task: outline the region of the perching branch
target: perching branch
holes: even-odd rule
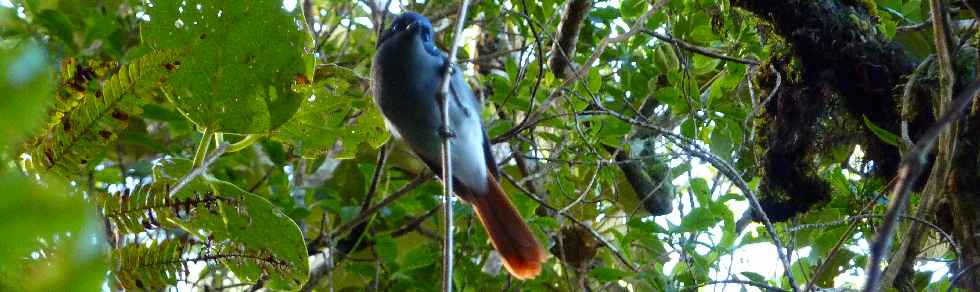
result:
[[[443,286],[442,291],[452,292],[453,258],[452,192],[453,186],[452,153],[450,140],[452,134],[447,132],[451,129],[449,103],[447,101],[450,94],[450,84],[454,68],[453,63],[457,55],[469,4],[469,0],[463,0],[459,11],[453,38],[448,56],[443,69],[443,74],[436,99],[441,108],[442,134],[442,168],[444,221],[445,229],[443,251]]]

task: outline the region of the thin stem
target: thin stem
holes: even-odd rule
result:
[[[222,155],[225,153],[228,148],[228,144],[225,143],[218,146],[212,154],[203,159],[199,165],[195,167],[177,183],[174,187],[169,190],[168,195],[169,197],[173,197],[194,179],[207,171],[208,167]]]
[[[192,164],[192,168],[199,166],[203,161],[206,155],[211,142],[211,138],[214,134],[213,128],[205,128],[203,135],[194,155]]]
[[[885,218],[871,246],[871,254],[866,270],[867,278],[864,291],[876,291],[880,284],[881,272],[881,262],[887,253],[896,229],[898,220],[908,204],[910,192],[922,174],[928,162],[928,155],[933,148],[942,131],[950,124],[961,117],[971,102],[980,92],[980,80],[973,80],[957,97],[950,106],[931,128],[926,131],[903,159],[898,171],[896,183],[890,192],[889,205],[885,214]]]
[[[243,150],[258,141],[266,135],[263,134],[249,134],[239,141],[235,143],[230,145],[227,152],[231,153],[236,152]]]
[[[956,79],[952,61],[951,38],[945,7],[941,0],[930,0],[930,14],[933,20],[933,39],[936,50],[936,57],[940,73],[939,110],[944,113],[937,121],[920,139],[903,158],[896,176],[897,181],[890,193],[889,204],[885,217],[871,246],[871,254],[867,264],[864,291],[878,291],[882,281],[881,263],[890,249],[892,237],[896,231],[900,215],[904,213],[909,201],[909,194],[923,173],[929,158],[927,154],[932,151],[937,141],[945,138],[939,137],[948,135],[947,126],[958,119],[975,94],[969,92],[976,90],[976,80],[964,92],[970,96],[961,96],[960,100],[952,101],[954,84]],[[943,161],[941,157],[937,157],[937,162]],[[941,156],[944,151],[939,151]]]
[[[469,5],[469,0],[464,0],[460,6],[455,31],[448,58],[446,59],[440,89],[436,99],[441,109],[442,131],[442,145],[443,149],[442,156],[443,206],[444,216],[443,221],[445,227],[443,251],[443,284],[442,291],[452,292],[453,258],[453,233],[452,191],[453,187],[452,164],[452,152],[450,140],[451,136],[447,131],[451,130],[449,104],[446,100],[450,93],[450,84],[454,68],[453,63],[456,57]]]

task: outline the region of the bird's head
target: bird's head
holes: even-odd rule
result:
[[[384,33],[381,40],[381,44],[392,37],[419,37],[425,50],[430,54],[434,56],[440,56],[439,50],[436,47],[433,39],[434,34],[431,22],[425,17],[419,14],[411,12],[406,12],[395,18],[389,30]]]

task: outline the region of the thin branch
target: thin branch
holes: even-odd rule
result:
[[[443,196],[444,224],[445,228],[443,250],[443,271],[442,275],[443,283],[442,291],[452,292],[453,258],[453,216],[452,200],[453,180],[451,136],[448,132],[451,128],[450,119],[450,104],[447,100],[450,95],[450,87],[452,75],[455,67],[453,63],[457,55],[469,5],[469,0],[464,0],[460,6],[453,38],[448,56],[445,60],[441,82],[436,98],[441,110],[442,132],[442,166]]]
[[[379,203],[368,208],[363,211],[356,217],[350,221],[340,226],[331,232],[331,237],[336,238],[347,233],[354,227],[364,222],[383,208],[404,196],[432,177],[430,173],[427,172],[418,176],[410,182],[387,197]],[[308,244],[308,250],[310,254],[316,254],[325,243],[322,238],[318,237]]]
[[[412,219],[401,227],[389,233],[393,237],[397,237],[408,233],[412,230],[417,229],[424,221],[432,216],[439,210],[441,206],[437,206],[432,208],[422,215]]]
[[[776,248],[777,253],[784,267],[785,275],[793,291],[799,291],[794,277],[791,272],[791,263],[784,250],[783,244],[779,238],[771,221],[763,210],[755,193],[743,179],[737,170],[730,164],[721,158],[707,150],[697,143],[658,126],[632,118],[606,108],[601,102],[596,100],[592,103],[600,108],[605,114],[610,115],[628,123],[649,129],[671,140],[683,151],[689,155],[699,158],[715,167],[721,173],[730,179],[742,192],[748,200],[754,212],[761,218],[765,228],[773,243]]]
[[[213,153],[202,161],[200,165],[196,167],[186,175],[172,188],[168,191],[168,197],[173,197],[188,184],[194,179],[206,172],[210,165],[216,161],[218,157],[224,154],[229,147],[229,143],[222,143]]]
[[[491,139],[491,143],[495,144],[509,139],[538,123],[542,117],[542,114],[553,106],[567,87],[573,84],[583,77],[588,75],[589,71],[610,44],[624,41],[643,30],[648,19],[668,4],[670,0],[661,0],[656,3],[634,22],[627,32],[621,35],[615,36],[609,36],[603,39],[590,58],[576,71],[563,81],[562,85],[557,88],[541,105],[536,111],[528,113],[525,117],[522,122],[498,136]]]
[[[940,86],[939,109],[944,112],[940,119],[924,134],[903,159],[898,171],[896,184],[891,193],[885,220],[882,224],[871,247],[871,254],[866,271],[867,277],[863,291],[878,291],[882,281],[881,262],[887,254],[901,214],[905,212],[912,187],[917,183],[925,169],[929,155],[941,135],[949,135],[946,130],[948,125],[960,117],[980,88],[980,81],[975,80],[961,94],[958,100],[952,100],[953,88],[956,79],[952,61],[951,32],[949,28],[945,7],[940,0],[930,0],[931,16],[933,20],[933,34],[940,74]]]
[[[686,289],[686,291],[695,291],[700,288],[713,285],[724,284],[737,284],[753,286],[762,289],[769,291],[782,292],[788,292],[788,290],[783,289],[767,285],[762,283],[758,283],[750,281],[738,280],[722,280],[720,281],[712,281],[700,284],[694,287]]]
[[[705,56],[719,59],[744,64],[754,66],[762,64],[756,60],[729,56],[711,49],[706,48],[694,45],[684,41],[646,29],[641,31],[646,34],[666,42],[668,42],[691,52]]]
[[[884,221],[880,227],[877,235],[871,246],[871,256],[866,270],[867,278],[865,285],[865,291],[876,291],[882,273],[880,269],[881,261],[886,255],[896,228],[898,219],[907,206],[911,190],[923,172],[928,162],[928,156],[942,131],[950,124],[961,117],[972,101],[980,92],[980,80],[974,79],[957,97],[937,122],[924,133],[902,161],[898,171],[896,184],[890,193],[889,204]]]
[[[947,292],[952,292],[956,286],[956,283],[963,277],[979,267],[980,267],[980,262],[971,265],[959,272],[953,277],[951,278],[949,286],[947,289]]]
[[[842,225],[848,222],[857,221],[870,218],[884,218],[884,215],[864,214],[833,221],[820,223],[804,224],[797,225],[786,230],[792,233],[807,229],[819,228],[822,229],[831,227],[837,225]],[[954,253],[958,255],[960,254],[960,248],[951,235],[933,223],[921,218],[907,215],[901,215],[900,218],[920,223],[934,229],[944,240],[948,242],[953,249]]]
[[[625,265],[635,272],[639,272],[639,269],[626,259],[620,251],[600,234],[595,230],[586,224],[571,216],[550,205],[535,194],[525,188],[516,180],[506,172],[499,173],[514,186],[528,197],[535,201],[550,211],[562,216],[590,232],[599,242],[613,253],[621,263]]]
[[[387,158],[387,153],[388,143],[379,148],[378,156],[376,162],[374,171],[371,179],[368,191],[363,202],[361,206],[361,213],[365,212],[371,204],[372,201],[377,192],[377,187],[380,180],[381,174],[385,166]]]

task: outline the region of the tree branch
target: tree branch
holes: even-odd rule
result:
[[[628,123],[646,128],[654,131],[665,137],[670,139],[686,153],[691,156],[699,158],[715,167],[718,171],[726,176],[739,188],[749,201],[751,207],[759,216],[764,224],[766,230],[776,248],[779,257],[784,267],[785,275],[794,292],[800,288],[796,285],[796,281],[791,272],[791,261],[784,251],[783,245],[776,232],[775,228],[763,209],[755,193],[742,178],[736,169],[724,160],[709,151],[705,150],[697,143],[688,139],[678,135],[667,129],[628,117],[623,114],[607,109],[600,101],[596,100],[592,103],[600,108],[604,114],[610,115]]]
[[[535,194],[530,192],[511,176],[505,172],[499,173],[514,186],[528,197],[535,201],[550,211],[562,216],[583,228],[589,231],[592,236],[596,238],[599,242],[613,253],[621,263],[628,267],[635,272],[639,272],[639,269],[626,259],[619,250],[594,229],[575,218],[550,205]]]
[[[590,0],[572,0],[567,3],[566,8],[559,26],[557,39],[555,40],[550,54],[549,65],[553,74],[559,78],[563,78],[570,69],[569,67],[576,50],[580,30],[586,15],[590,12],[592,4]]]
[[[866,272],[867,276],[864,291],[876,291],[879,286],[882,273],[880,269],[882,259],[886,256],[900,216],[904,211],[908,203],[911,190],[923,172],[928,162],[928,156],[935,145],[936,140],[948,125],[961,117],[972,101],[980,92],[980,80],[975,79],[960,93],[946,112],[937,120],[936,124],[929,128],[903,159],[898,171],[896,183],[891,192],[889,199],[890,203],[886,212],[884,220],[871,246],[871,254]]]
[[[694,45],[681,40],[658,33],[645,28],[642,32],[646,34],[666,42],[668,42],[691,52],[705,56],[738,63],[755,66],[760,65],[759,61],[751,59],[740,58],[728,56],[716,51],[706,48]]]

